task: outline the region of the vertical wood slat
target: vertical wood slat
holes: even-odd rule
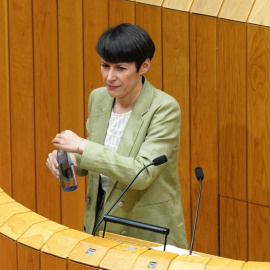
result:
[[[126,1],[120,0],[110,0],[109,15],[109,25],[112,26],[122,23],[134,23],[135,21],[135,2]]]
[[[249,238],[248,247],[248,251],[249,255],[248,260],[251,261],[259,261],[270,262],[270,251],[269,247],[270,239],[270,208],[264,206],[256,205],[249,203],[248,210],[248,220],[249,224],[248,231],[248,240]]]
[[[162,89],[162,56],[161,21],[161,8],[152,6],[148,6],[143,4],[136,3],[136,19],[135,23],[140,26],[144,28],[149,34],[153,40],[155,44],[155,48],[156,48],[154,56],[152,60],[150,70],[146,74],[147,79],[158,89]]]
[[[247,177],[246,170],[247,156],[246,145],[246,125],[247,121],[246,111],[247,107],[246,96],[246,35],[247,29],[245,24],[224,20],[218,20],[218,61],[217,80],[219,101],[218,104],[219,126],[219,194],[223,196],[246,201],[247,199],[247,185],[246,181]]]
[[[181,197],[186,227],[188,242],[190,243],[191,232],[190,191],[190,133],[189,96],[189,18],[189,14],[184,12],[180,12],[168,9],[164,9],[162,14],[163,22],[162,28],[163,36],[162,42],[163,44],[163,90],[174,97],[180,105],[181,111],[181,128],[180,143],[179,166],[179,176],[181,191]]]
[[[0,269],[11,270],[16,270],[17,268],[17,255],[16,242],[0,234]]]
[[[41,270],[50,270],[54,269],[61,270],[68,270],[67,265],[67,261],[58,257],[50,255],[51,254],[43,253],[41,251],[41,259],[40,257],[41,265]]]
[[[196,240],[194,244],[194,250],[197,250],[214,255],[218,253],[218,185],[217,181],[218,177],[218,147],[217,132],[218,128],[217,115],[217,101],[216,78],[216,19],[214,18],[190,14],[190,94],[191,128],[191,179],[192,201],[192,215],[194,220],[197,199],[199,190],[199,182],[195,179],[194,170],[197,166],[204,168],[204,176],[201,200],[196,232]],[[207,230],[211,234],[205,234]]]
[[[32,249],[23,245],[19,244],[17,244],[17,250],[18,256],[17,254],[18,266],[18,270],[40,270],[40,253],[38,250]]]
[[[12,194],[11,171],[11,158],[10,125],[10,102],[9,67],[8,30],[8,24],[7,1],[0,1],[0,84],[1,88],[0,95],[0,151],[0,184],[3,189],[10,195]]]
[[[35,189],[35,148],[34,125],[34,113],[33,68],[32,11],[32,0],[23,1],[17,0],[11,0],[8,7],[9,11],[9,33],[10,55],[10,86],[11,108],[11,135],[12,149],[11,153],[12,161],[12,177],[13,197],[19,202],[28,207],[32,210],[36,210]]]
[[[88,99],[91,91],[100,86],[104,85],[101,74],[100,69],[100,57],[97,53],[95,49],[96,43],[99,37],[102,33],[109,25],[108,21],[108,0],[93,1],[91,0],[84,0],[83,5],[83,21],[84,55],[83,62],[84,60],[84,87],[85,91],[84,95],[85,101],[85,120],[88,116]],[[101,16],[100,13],[101,9],[107,16]],[[86,131],[84,136],[87,136]]]
[[[270,124],[270,98],[269,94],[270,84],[270,33],[270,29],[258,26],[250,25],[248,27],[248,54],[247,59],[248,63],[247,70],[247,81],[248,91],[247,95],[248,103],[248,123],[247,127],[248,137],[248,198],[249,202],[267,206],[270,207],[270,170],[269,166],[270,150],[270,146],[269,142],[270,136],[269,128]]]
[[[90,266],[87,266],[85,265],[72,262],[68,261],[68,270],[96,270],[98,269]]]
[[[33,1],[33,8],[34,36],[34,59],[35,81],[35,130],[36,152],[36,183],[37,187],[36,191],[37,199],[37,212],[57,222],[61,221],[60,210],[60,187],[58,179],[56,179],[45,165],[48,154],[55,149],[51,141],[59,130],[59,119],[58,114],[59,110],[58,101],[59,103],[58,90],[58,74],[57,29],[57,3],[53,0],[47,1]]]
[[[248,242],[247,221],[247,202],[240,201],[233,199],[222,197],[220,197],[220,252],[219,256],[233,259],[237,260],[241,260],[248,261],[248,255],[247,246]]]
[[[58,23],[59,45],[59,85],[60,107],[60,131],[70,129],[83,138],[85,133],[84,127],[85,125],[84,112],[83,72],[83,57],[82,24],[83,20],[82,15],[82,0],[78,1],[66,0],[60,0],[58,3]],[[78,179],[79,181],[77,190],[70,192],[61,192],[62,198],[62,223],[67,226],[80,230],[82,230],[84,213],[85,189],[85,182]]]

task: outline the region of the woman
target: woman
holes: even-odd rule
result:
[[[187,249],[186,235],[180,193],[177,164],[179,150],[180,130],[180,107],[174,98],[152,86],[144,76],[150,67],[150,62],[154,54],[155,48],[154,43],[146,31],[137,25],[129,24],[121,24],[114,27],[109,28],[102,34],[97,43],[96,48],[101,58],[101,72],[105,87],[98,88],[91,93],[88,106],[89,116],[86,124],[88,135],[87,140],[68,130],[56,135],[52,142],[58,148],[69,152],[77,167],[77,175],[89,175],[85,214],[84,231],[91,234],[95,226],[116,200],[137,173],[146,165],[151,163],[153,159],[162,155],[167,155],[168,163],[156,167],[152,166],[143,171],[110,213],[112,215],[164,227],[170,229],[167,243]],[[164,242],[164,236],[155,233],[118,224],[107,223],[107,231],[160,243]],[[59,177],[58,166],[56,159],[56,150],[48,156],[47,165],[56,177]],[[99,229],[103,227],[103,222]]]

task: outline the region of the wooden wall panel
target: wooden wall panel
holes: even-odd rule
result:
[[[109,3],[109,25],[111,26],[116,25],[122,23],[134,23],[135,21],[135,2],[123,0],[110,0]]]
[[[59,78],[60,112],[60,131],[70,129],[82,137],[85,135],[84,103],[83,80],[83,43],[82,36],[83,32],[82,25],[83,20],[82,1],[61,0],[58,1],[59,45]],[[85,194],[85,182],[79,180],[78,187],[76,191],[70,193],[61,191],[62,199],[62,223],[67,226],[81,230],[83,229],[83,225]]]
[[[64,259],[58,258],[60,257],[53,256],[49,254],[43,253],[41,253],[41,270],[50,270],[54,269],[61,270],[67,270],[67,261]]]
[[[57,222],[61,221],[60,202],[60,187],[58,179],[55,178],[45,164],[48,154],[55,149],[51,141],[59,131],[59,119],[58,72],[58,49],[57,26],[57,3],[53,0],[33,1],[33,8],[34,34],[34,49],[35,103],[35,130],[36,152],[36,188],[37,212]]]
[[[247,156],[246,145],[247,141],[246,136],[246,127],[247,119],[246,112],[247,108],[246,87],[246,42],[247,28],[245,24],[224,20],[218,20],[218,62],[217,79],[218,91],[219,139],[219,187],[220,195],[240,200],[247,200],[247,185],[246,181],[247,175]]]
[[[16,242],[0,234],[0,269],[11,270],[16,270],[17,268],[17,255]]]
[[[33,38],[32,29],[33,25],[32,18],[32,0],[27,0],[23,1],[17,0],[8,1],[9,19],[10,68],[10,86],[11,108],[11,137],[12,149],[11,153],[12,161],[12,177],[13,197],[21,203],[32,210],[36,210],[35,185],[35,147],[34,124],[35,113],[34,109],[33,72]]]
[[[104,85],[101,74],[100,69],[100,57],[97,53],[95,48],[97,40],[102,33],[109,25],[108,18],[108,0],[102,0],[96,1],[88,0],[84,0],[83,5],[83,42],[84,49],[83,53],[84,69],[84,92],[85,122],[88,116],[88,102],[89,96],[92,90],[96,88]],[[85,136],[87,136],[86,131],[85,132]]]
[[[269,247],[270,239],[270,208],[265,206],[255,205],[250,203],[248,207],[248,237],[249,238],[248,247],[249,257],[247,258],[251,261],[259,261],[270,262],[270,251]]]
[[[161,22],[161,8],[159,7],[150,6],[136,3],[136,24],[144,28],[149,34],[153,40],[156,48],[154,56],[151,62],[151,69],[147,72],[146,76],[150,83],[154,85],[157,89],[162,89],[162,45]]]
[[[188,242],[190,243],[191,232],[190,191],[190,116],[189,112],[190,108],[189,103],[189,41],[189,14],[184,12],[180,12],[168,9],[164,9],[162,14],[163,24],[162,30],[163,34],[162,38],[163,46],[163,90],[174,97],[179,102],[181,110],[181,130],[180,143],[179,166],[179,175],[181,190],[181,196],[185,220]]]
[[[194,219],[199,189],[199,183],[196,179],[194,172],[194,168],[199,166],[203,168],[204,174],[202,193],[194,246],[194,250],[199,250],[207,253],[214,254],[218,254],[218,205],[218,145],[217,134],[218,130],[217,113],[216,67],[216,19],[214,18],[191,14],[190,17],[190,95],[191,129],[190,133],[191,147],[191,170],[192,204],[192,216],[194,221]]]
[[[248,138],[248,199],[250,202],[270,207],[270,169],[269,165],[270,153],[270,145],[269,141],[270,137],[270,133],[269,129],[270,123],[270,98],[269,94],[270,84],[270,29],[268,28],[249,25],[248,28],[248,54],[247,59],[248,63],[247,70],[247,75],[248,91],[247,95],[248,103],[248,124],[247,128]]]
[[[228,257],[237,260],[241,260],[248,261],[248,236],[247,227],[248,223],[247,202],[240,201],[233,199],[222,197],[220,197],[220,204],[219,208],[220,214],[219,213],[220,219],[220,252],[219,256],[224,257]]]
[[[18,257],[17,255],[18,266],[18,270],[39,270],[40,268],[40,253],[38,250],[32,249],[26,246],[19,244],[17,244],[17,251]]]
[[[0,185],[8,194],[12,195],[11,170],[11,153],[10,130],[10,102],[9,79],[9,68],[8,29],[8,24],[7,1],[0,1],[0,84],[1,88],[0,95],[0,151]]]
[[[72,262],[69,261],[68,264],[68,270],[96,270],[98,269],[90,266],[87,266],[85,265]]]

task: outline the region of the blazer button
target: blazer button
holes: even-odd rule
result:
[[[124,206],[124,202],[119,202],[118,205],[119,207],[123,208]]]
[[[90,203],[90,198],[88,197],[86,197],[86,203],[90,204],[88,203]]]
[[[122,235],[126,235],[128,233],[126,231],[122,231],[121,234]]]

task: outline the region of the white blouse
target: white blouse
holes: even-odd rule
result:
[[[105,147],[115,150],[117,150],[123,133],[129,118],[131,114],[132,110],[126,113],[121,114],[117,114],[113,112],[113,110],[112,109],[111,116],[109,121],[109,125],[108,127],[104,144]],[[102,174],[100,174],[101,178],[101,184],[104,191],[107,191],[108,183],[108,177]]]

